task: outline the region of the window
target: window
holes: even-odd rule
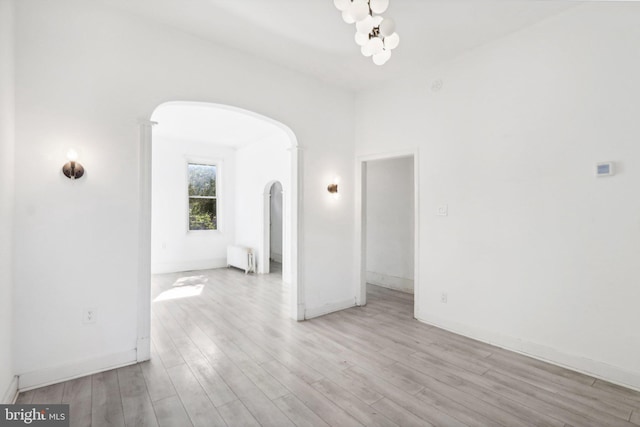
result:
[[[217,169],[216,165],[188,163],[188,188],[189,210],[189,230],[217,230],[217,197],[216,182]]]

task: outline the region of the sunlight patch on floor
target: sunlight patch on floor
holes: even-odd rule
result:
[[[202,276],[195,276],[181,277],[173,284],[171,288],[163,292],[154,299],[153,302],[163,301],[184,298],[199,296],[203,291],[205,284],[208,280],[206,277],[201,275]]]

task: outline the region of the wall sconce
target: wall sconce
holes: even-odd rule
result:
[[[338,195],[338,190],[339,178],[336,176],[328,186],[327,188],[328,192],[332,194],[335,197],[339,196]]]
[[[64,175],[68,178],[73,180],[81,178],[84,174],[84,170],[83,166],[76,161],[78,157],[78,153],[74,150],[69,150],[67,153],[67,158],[69,161],[62,167],[62,171]]]

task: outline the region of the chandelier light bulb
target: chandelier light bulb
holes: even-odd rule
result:
[[[334,0],[334,4],[336,8],[342,12],[346,10],[350,5],[350,0]]]
[[[369,5],[367,0],[353,0],[353,1],[347,10],[356,23],[360,21],[363,20],[369,16]]]
[[[348,24],[352,24],[355,23],[355,19],[353,17],[350,13],[349,9],[346,10],[342,12],[342,17],[344,21]]]
[[[373,26],[375,27],[379,27],[379,26],[383,20],[383,17],[379,15],[377,15],[372,17],[373,21]]]
[[[384,13],[387,9],[389,5],[389,0],[370,0],[370,6],[372,11],[379,14]]]
[[[385,49],[390,50],[397,48],[399,44],[400,39],[398,34],[394,32],[394,33],[389,36],[384,38],[384,45]]]
[[[379,65],[383,65],[390,59],[391,55],[391,51],[389,50],[383,50],[383,51],[377,54],[373,55],[373,60],[374,64]]]
[[[365,57],[369,57],[373,55],[373,52],[371,51],[371,47],[369,43],[367,41],[361,48],[361,52]]]
[[[363,46],[368,42],[369,38],[368,34],[364,34],[359,32],[356,32],[355,36],[355,40],[356,42],[359,46]]]
[[[388,18],[386,18],[379,24],[379,28],[380,34],[385,37],[389,36],[393,34],[395,30],[395,23],[392,19]]]
[[[356,24],[356,28],[359,33],[367,34],[367,35],[373,30],[374,26],[374,19],[371,15],[367,15],[363,20],[357,22]]]
[[[383,40],[377,37],[372,37],[367,44],[369,50],[370,50],[373,55],[375,55],[383,51],[384,47]]]

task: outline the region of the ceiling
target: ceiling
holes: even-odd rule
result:
[[[460,54],[465,51],[494,40],[575,6],[581,2],[560,0],[390,0],[390,7],[382,16],[394,18],[401,41],[390,61],[383,66],[375,66],[370,59],[363,57],[354,41],[355,26],[344,23],[332,0],[102,0],[104,4],[184,31],[219,44],[231,47],[302,72],[343,87],[355,90],[390,79],[416,66],[429,67]]]
[[[217,145],[237,149],[261,140],[272,135],[281,134],[286,137],[281,129],[275,124],[238,109],[220,106],[213,104],[189,102],[171,102],[160,105],[154,112],[151,119],[157,123],[153,130],[154,137],[161,137],[173,140],[213,143]]]

